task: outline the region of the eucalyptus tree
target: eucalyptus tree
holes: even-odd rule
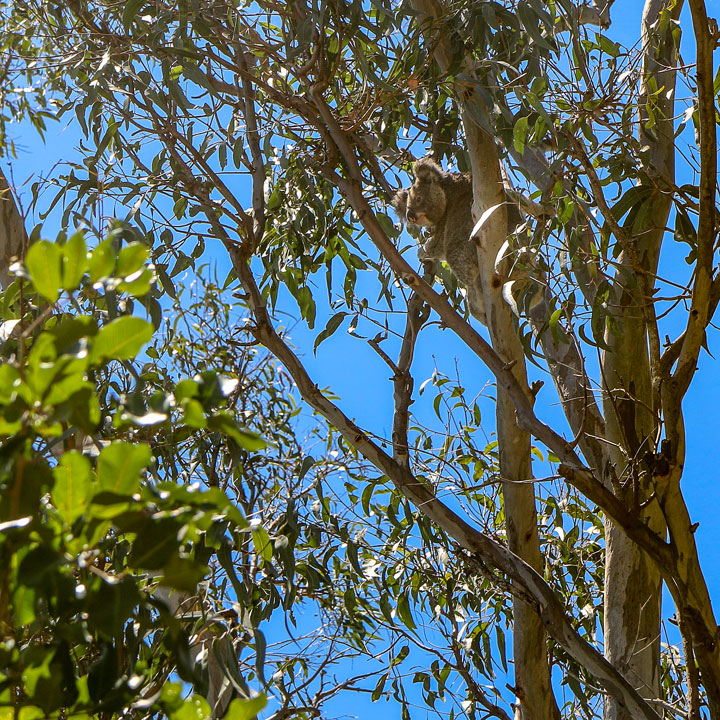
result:
[[[112,209],[151,250],[159,281],[146,309],[159,316],[161,295],[175,293],[173,278],[210,252],[232,266],[228,281],[244,313],[227,342],[264,346],[283,366],[302,401],[336,433],[328,445],[347,467],[343,482],[316,481],[315,533],[334,549],[305,566],[335,579],[321,605],[335,620],[339,645],[385,662],[344,685],[353,689],[377,674],[371,697],[395,697],[407,717],[416,697],[405,689],[405,668],[414,663],[423,701],[433,709],[438,698],[458,697],[446,712],[473,716],[656,718],[667,712],[720,718],[720,648],[711,600],[698,557],[692,521],[680,488],[687,447],[682,409],[720,294],[715,266],[717,146],[713,54],[719,35],[701,0],[646,0],[630,44],[627,16],[607,3],[435,0],[203,2],[6,2],[2,16],[9,55],[4,92],[19,115],[28,110],[27,79],[37,84],[42,111],[80,124],[82,159],[58,177],[54,196],[37,195],[40,209],[62,201],[64,224],[86,223]],[[426,154],[472,176],[474,228],[488,330],[468,316],[462,288],[444,264],[419,263],[386,209],[415,157]],[[359,422],[286,336],[284,314],[290,303],[321,358],[344,325],[389,368],[392,420]],[[320,669],[292,691],[281,663],[272,679],[259,677],[279,699],[276,717],[319,715],[327,697]],[[441,365],[431,379],[436,419],[410,410],[429,386],[416,387],[417,352],[430,337]],[[662,584],[671,595],[683,648],[660,652]],[[677,241],[687,244],[690,274],[665,278],[657,274],[662,252]],[[528,359],[548,376],[564,413],[564,422],[547,420],[546,392],[528,381]],[[453,379],[441,351],[450,335],[474,357],[474,368]],[[495,442],[481,439],[483,372],[495,388]],[[275,555],[268,554],[266,572],[293,575],[284,533],[275,529]],[[545,296],[538,306],[514,286],[512,267],[530,275]],[[504,692],[506,623],[512,623],[513,699]],[[554,464],[551,480],[535,481],[531,463],[534,452]]]

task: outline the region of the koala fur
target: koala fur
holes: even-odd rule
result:
[[[431,158],[422,158],[414,163],[415,180],[408,190],[400,190],[393,199],[392,204],[400,219],[412,225],[432,228],[432,234],[422,245],[421,259],[446,261],[456,278],[466,287],[470,314],[486,325],[485,307],[476,244],[470,237],[474,224],[472,214],[472,181],[469,175],[451,173],[444,171]]]
[[[446,172],[431,158],[422,158],[414,163],[415,180],[408,190],[401,190],[395,195],[392,204],[400,219],[412,225],[432,228],[432,233],[422,246],[421,259],[446,261],[455,276],[467,289],[467,296],[470,313],[483,324],[487,324],[476,241],[470,237],[474,226],[472,214],[472,180],[469,175]],[[503,279],[497,272],[493,278],[493,285],[497,281],[496,288],[507,287],[510,298],[504,297],[515,313],[519,314],[516,292],[512,288],[520,288],[520,295],[525,297],[524,308],[531,309],[543,301],[544,295],[540,286],[522,269],[505,267]],[[521,253],[519,259],[524,263],[533,264],[528,253]],[[519,209],[511,202],[514,213],[520,223]],[[506,266],[510,258],[505,258],[501,265]]]

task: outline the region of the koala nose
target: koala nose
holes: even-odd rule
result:
[[[412,223],[414,223],[417,221],[417,217],[413,211],[409,210],[408,209],[407,216],[407,220]]]

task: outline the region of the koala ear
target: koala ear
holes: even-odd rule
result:
[[[419,180],[429,182],[435,182],[439,181],[443,173],[442,169],[435,161],[428,157],[424,157],[416,161],[414,165],[414,175]]]
[[[407,190],[401,189],[395,195],[391,203],[392,206],[401,221],[405,221],[406,219],[408,196]]]

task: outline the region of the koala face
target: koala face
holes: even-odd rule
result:
[[[424,166],[419,169],[416,164],[416,180],[407,192],[407,205],[406,216],[409,223],[421,226],[433,226],[439,223],[445,214],[447,203],[445,192],[440,182],[441,176],[434,168]]]
[[[442,182],[444,174],[439,165],[429,158],[422,158],[416,162],[414,168],[415,180],[412,186],[407,190],[400,190],[393,199],[392,204],[400,219],[413,225],[429,227],[437,225],[445,215],[447,207],[447,198]]]

